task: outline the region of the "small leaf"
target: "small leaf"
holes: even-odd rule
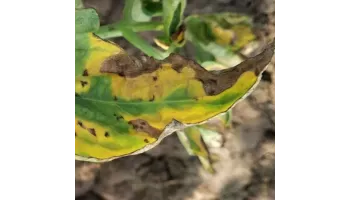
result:
[[[170,39],[172,35],[177,32],[181,25],[183,20],[183,15],[185,8],[186,4],[186,0],[162,0],[163,6],[163,15],[164,27],[165,35]]]
[[[182,131],[178,131],[178,136],[185,148],[189,153],[191,155],[199,156],[198,157],[203,166],[208,172],[213,173],[214,169],[212,168],[211,163],[210,154],[202,138],[200,130],[195,126],[194,126],[186,128],[182,133]]]
[[[82,4],[82,0],[75,0],[75,9],[83,9],[84,7],[83,2]]]
[[[200,132],[204,142],[205,143],[207,147],[214,148],[218,148],[222,146],[223,144],[223,136],[218,132],[204,127],[198,126],[197,128]]]
[[[99,18],[97,12],[93,9],[78,9],[80,10],[75,10],[75,33],[87,33],[97,31],[100,25],[100,23]]]
[[[198,52],[197,55],[201,62],[209,61],[213,61],[213,59],[205,55],[206,52],[214,56],[216,61],[228,63],[231,58],[246,45],[255,40],[255,36],[253,32],[251,19],[247,16],[233,13],[218,13],[220,14],[197,15],[193,15],[186,18],[185,23],[187,28],[186,31],[186,39],[192,42]],[[205,54],[202,56],[199,54]],[[208,59],[204,58],[208,57]]]

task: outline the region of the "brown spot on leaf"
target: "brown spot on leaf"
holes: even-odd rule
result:
[[[150,135],[150,136],[154,138],[158,138],[161,135],[162,131],[155,128],[150,125],[149,125],[147,121],[140,119],[136,119],[138,120],[132,120],[127,123],[131,125],[132,125],[135,130],[141,132],[141,131],[146,133]]]
[[[96,137],[96,133],[95,129],[91,128],[90,128],[88,129],[87,129],[89,133]]]
[[[85,127],[81,121],[78,121],[77,123],[81,128],[85,129]]]
[[[275,49],[274,40],[263,52],[254,57],[248,58],[237,66],[219,71],[207,71],[197,63],[189,59],[173,53],[163,60],[155,60],[153,57],[141,56],[139,60],[135,57],[127,55],[123,53],[112,56],[105,60],[100,69],[100,73],[113,73],[125,77],[136,77],[140,75],[153,72],[160,68],[164,64],[171,64],[172,68],[180,74],[184,66],[192,68],[195,72],[195,78],[202,82],[206,94],[210,96],[217,95],[221,93],[235,84],[242,74],[249,71],[254,72],[258,77],[263,72],[274,54]]]
[[[122,53],[120,54],[114,55],[108,58],[102,63],[102,67],[100,68],[100,72],[103,73],[113,73],[123,77],[135,77],[145,73],[150,73],[158,69],[158,66],[160,62],[151,57],[149,57],[143,56],[139,59],[133,56],[130,56]]]
[[[155,76],[153,77],[153,81],[157,81],[158,78]]]
[[[84,87],[85,87],[86,84],[87,86],[88,82],[86,81],[80,81],[80,82],[83,88]]]
[[[145,144],[146,143],[149,143],[148,139],[144,139]]]
[[[88,71],[85,69],[83,72],[83,76],[88,76]]]
[[[151,102],[155,100],[155,96],[153,94],[152,97],[149,101]]]
[[[125,119],[124,118],[124,117],[120,115],[114,114],[112,115],[115,117],[117,121]]]

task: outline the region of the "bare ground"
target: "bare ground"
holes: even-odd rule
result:
[[[209,150],[219,158],[214,164],[216,174],[212,175],[203,170],[197,158],[188,155],[175,134],[164,139],[159,146],[141,155],[126,157],[103,164],[88,163],[76,161],[76,199],[83,200],[257,200],[274,199],[275,181],[275,94],[275,68],[274,57],[257,89],[246,99],[233,108],[232,129],[220,128],[223,136],[223,143],[221,147],[211,148]],[[260,40],[270,39],[274,37],[274,19],[275,11],[274,0],[188,0],[188,5],[186,9],[186,14],[193,13],[204,13],[228,11],[249,13],[253,15],[256,23],[262,26],[260,33]],[[119,0],[87,0],[84,5],[96,8],[102,17],[101,22],[106,23],[114,22],[120,18],[123,1]],[[131,54],[141,53],[121,38],[116,41]],[[185,49],[184,53],[191,58],[192,54],[190,49]],[[152,34],[146,33],[142,35],[151,41]]]

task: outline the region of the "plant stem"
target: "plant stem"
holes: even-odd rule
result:
[[[130,23],[126,23],[122,21],[117,23],[101,26],[97,32],[94,33],[103,39],[108,39],[116,37],[120,37],[123,36],[123,32],[120,30],[124,28],[130,29],[135,32],[152,31],[162,31],[163,29],[163,23],[161,22],[144,22]]]

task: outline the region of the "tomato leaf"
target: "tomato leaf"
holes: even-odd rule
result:
[[[145,56],[136,58],[128,55],[117,45],[99,38],[91,33],[85,34],[87,43],[84,50],[88,53],[83,57],[76,55],[76,59],[85,59],[81,61],[76,61],[76,72],[78,71],[75,82],[75,148],[76,159],[99,162],[106,161],[125,156],[138,154],[153,148],[165,137],[177,130],[205,122],[207,120],[225,112],[250,93],[259,81],[262,73],[274,54],[274,45],[270,45],[265,51],[255,57],[249,59],[233,68],[212,72],[206,70],[196,63],[179,55],[173,54],[163,60],[158,60]]]
[[[222,60],[226,61],[230,59],[246,45],[255,40],[255,36],[253,31],[251,18],[245,15],[230,13],[216,13],[218,14],[196,15],[188,16],[185,21],[186,29],[185,37],[196,47],[197,58],[202,62],[209,61],[214,61],[211,57],[207,55],[208,53],[215,57],[215,61]]]
[[[99,162],[107,161],[125,156],[139,154],[156,146],[162,139],[175,131],[203,123],[212,118],[227,111],[250,93],[261,79],[261,75],[274,54],[274,43],[270,44],[262,53],[243,62],[233,68],[208,71],[195,62],[176,54],[172,54],[163,60],[158,60],[147,56],[135,57],[127,55],[125,51],[116,44],[103,40],[92,33],[99,28],[98,14],[92,9],[77,9],[75,20],[76,25],[75,36],[75,68],[76,73],[75,84],[75,151],[76,159],[81,160]],[[201,154],[200,158],[203,163],[208,161],[206,154]],[[193,134],[194,140],[198,142],[198,134]],[[199,150],[197,154],[204,153]]]

